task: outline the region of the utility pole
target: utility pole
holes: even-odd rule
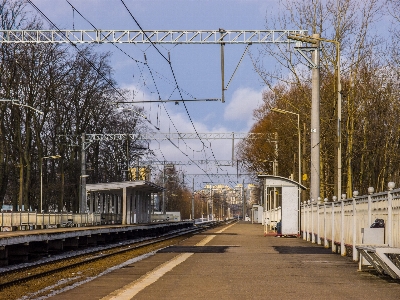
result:
[[[213,207],[214,209],[212,194],[212,186],[210,183],[210,193],[211,209],[211,220],[214,221],[214,214]]]
[[[193,221],[195,219],[194,212],[194,200],[195,196],[194,192],[195,194],[194,185],[195,187],[194,183],[194,179],[193,177],[192,186],[193,193],[192,196],[192,210],[191,208],[192,213],[192,217]]]
[[[312,70],[312,96],[311,119],[311,171],[310,198],[317,200],[320,195],[320,72],[319,68],[320,64],[319,49],[319,42],[318,40],[320,36],[319,34],[313,34],[312,38],[315,38],[314,50],[312,52],[312,60],[315,66]]]
[[[164,160],[163,175],[163,194],[162,192],[163,197],[162,208],[162,212],[165,216],[166,213],[165,208],[166,205],[165,204],[166,201],[165,200],[165,175],[166,177],[165,170],[165,162]]]
[[[242,196],[243,210],[243,221],[245,221],[246,211],[245,195],[244,190],[244,179],[243,181],[241,191],[242,192]]]
[[[81,174],[80,179],[81,191],[80,196],[79,211],[80,213],[84,213],[86,209],[87,202],[86,195],[86,148],[85,137],[85,133],[82,133],[81,140]]]

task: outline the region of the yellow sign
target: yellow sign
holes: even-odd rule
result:
[[[150,177],[150,169],[148,168],[143,167],[141,168],[131,168],[129,169],[131,178],[131,180],[145,180],[149,181]]]
[[[303,174],[302,176],[302,180],[305,181],[309,178],[308,177],[307,174]]]

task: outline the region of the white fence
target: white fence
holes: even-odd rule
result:
[[[326,199],[321,203],[308,201],[301,204],[301,231],[304,239],[313,243],[322,244],[326,247],[332,247],[332,251],[337,252],[337,247],[340,247],[340,254],[347,255],[350,250],[354,261],[358,259],[357,251],[354,245],[362,244],[362,228],[369,228],[376,218],[385,220],[385,244],[391,247],[400,247],[400,189],[392,190],[392,189],[387,192],[373,194],[362,196],[356,196],[351,199],[347,199],[343,194],[341,200],[330,202]],[[390,188],[394,187],[394,183],[389,183]],[[373,192],[372,187],[368,190]]]
[[[116,224],[121,223],[121,215],[117,214],[109,214],[91,213],[87,214],[67,213],[48,213],[26,212],[1,212],[0,217],[0,225],[1,231],[26,230],[63,227],[68,226],[87,226],[105,224]]]

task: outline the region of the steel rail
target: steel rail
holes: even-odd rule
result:
[[[99,250],[97,249],[91,252],[65,258],[65,257],[49,262],[45,262],[28,266],[24,265],[23,267],[0,273],[1,278],[6,278],[12,274],[22,273],[29,270],[30,272],[25,276],[0,283],[0,291],[6,288],[44,277],[70,269],[91,263],[109,257],[125,253],[126,252],[136,250],[172,239],[180,236],[198,233],[207,229],[207,226],[200,226],[190,228],[176,233],[168,233],[159,237],[151,238],[147,241],[135,241],[123,245],[117,244],[108,248]],[[65,266],[59,266],[59,264],[68,259],[78,259],[82,257],[82,260]],[[52,269],[31,274],[35,269],[39,269],[46,266],[50,266],[55,265]],[[211,225],[218,226],[219,222],[213,222]],[[102,253],[105,251],[113,251],[109,253]],[[86,258],[91,255],[93,257]]]

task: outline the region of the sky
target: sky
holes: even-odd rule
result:
[[[186,92],[183,96],[187,100],[190,94],[197,99],[210,98],[221,98],[220,45],[157,45],[158,50],[166,57],[170,55],[173,73],[165,60],[152,45],[122,44],[118,46],[135,59],[142,61],[146,58],[153,75],[154,81],[148,69],[137,63],[111,45],[94,45],[96,51],[108,51],[112,53],[111,62],[118,87],[128,89],[134,100],[158,100],[158,92],[162,100],[181,98],[175,87],[174,75],[180,88]],[[164,107],[158,103],[141,104],[150,120],[161,128],[159,132],[182,132],[215,133],[248,132],[253,124],[253,110],[262,103],[262,92],[265,88],[261,79],[255,71],[248,54],[246,54],[225,94],[225,102],[186,102],[186,107],[182,104],[166,103]],[[252,30],[265,29],[266,12],[275,10],[278,1],[266,0],[123,0],[141,27],[146,30],[216,30],[220,28],[235,30],[248,29]],[[66,0],[33,0],[34,4],[54,23],[61,29],[93,29],[88,20],[98,29],[139,29],[137,25],[124,6],[122,0],[68,0],[76,8],[75,12]],[[172,161],[207,160],[230,160],[232,156],[232,140],[189,140],[187,141],[175,141],[174,145],[167,141],[150,143],[151,147],[158,159]],[[225,85],[238,64],[245,49],[245,45],[225,45]],[[194,165],[182,168],[187,174],[216,173],[236,173],[236,168],[222,167],[217,170],[202,166],[203,171]],[[200,186],[211,179],[195,177],[196,186]],[[211,180],[215,183],[232,184],[221,178]],[[256,54],[260,46],[252,45],[249,50]],[[273,67],[275,62],[267,59],[263,62]],[[298,29],[296,28],[267,28],[271,29]],[[30,11],[35,12],[33,7],[27,6]],[[191,183],[190,174],[186,179]],[[78,12],[84,16],[88,21],[83,19]],[[233,181],[242,180],[234,177]]]

